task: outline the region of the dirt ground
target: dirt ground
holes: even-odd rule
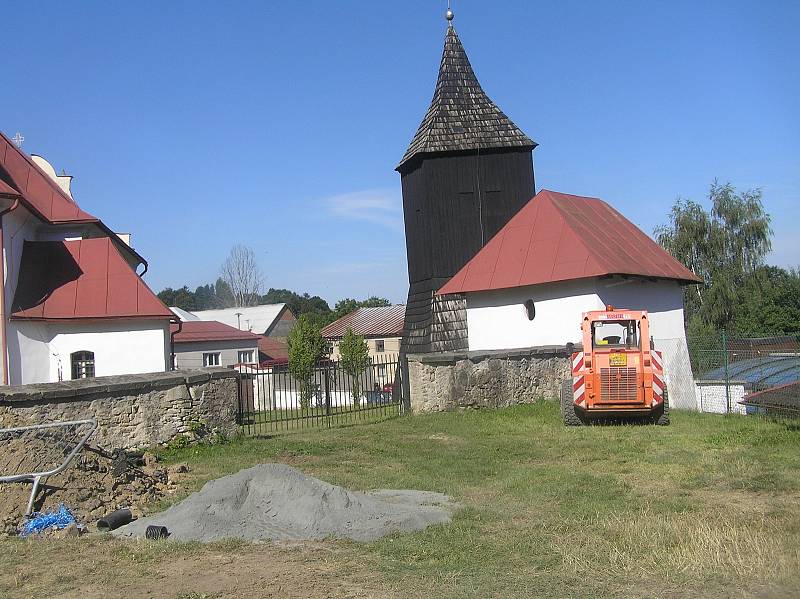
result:
[[[363,562],[349,564],[338,548],[330,543],[308,543],[289,545],[253,545],[169,546],[165,543],[120,541],[106,538],[89,539],[85,538],[58,541],[13,542],[13,550],[0,556],[0,598],[59,597],[80,599],[121,598],[184,599],[307,598],[311,599],[332,598],[360,599],[391,598],[399,596],[383,586],[378,575]],[[52,555],[75,552],[74,559],[70,560],[68,577],[42,566],[42,549]]]
[[[63,473],[42,480],[34,505],[34,511],[44,512],[58,509],[62,502],[82,524],[93,526],[97,519],[120,507],[131,507],[135,515],[141,514],[144,506],[175,493],[180,476],[156,464],[146,465],[142,456],[120,452],[113,454],[86,446]],[[65,453],[60,447],[50,444],[47,438],[2,440],[0,455],[0,472],[11,474],[46,471],[60,464]],[[0,484],[0,535],[15,535],[21,525],[32,487],[30,482]]]

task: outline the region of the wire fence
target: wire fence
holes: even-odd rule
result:
[[[692,374],[694,381],[698,410],[707,412],[753,414],[762,414],[785,417],[800,417],[800,339],[792,336],[777,336],[752,338],[732,337],[722,331],[717,334],[703,337],[687,339]]]

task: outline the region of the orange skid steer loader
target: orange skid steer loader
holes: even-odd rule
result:
[[[583,351],[572,353],[572,378],[563,382],[561,401],[561,410],[565,425],[576,426],[595,420],[636,419],[662,425],[669,425],[668,402],[661,353],[652,348],[647,311],[617,310],[608,305],[606,310],[583,313],[582,330]]]

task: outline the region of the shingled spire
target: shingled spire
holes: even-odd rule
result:
[[[428,110],[397,169],[401,171],[408,162],[418,155],[431,153],[510,148],[533,150],[537,144],[513,123],[485,93],[477,79],[456,31],[452,24],[448,27],[433,99]]]
[[[455,274],[533,197],[535,190],[531,150],[536,146],[486,95],[475,76],[460,40],[451,22],[447,31],[433,100],[397,170],[401,176],[408,264],[409,286],[402,350],[405,354],[468,350],[466,299],[458,294],[437,296],[436,292]],[[452,11],[448,11],[447,19],[452,22]]]

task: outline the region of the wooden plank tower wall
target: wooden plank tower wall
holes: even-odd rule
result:
[[[396,170],[401,174],[409,280],[405,329],[402,347],[404,354],[467,350],[466,300],[460,295],[437,296],[435,292],[486,244],[535,194],[532,151],[537,146],[488,97],[479,84],[455,29],[449,22],[433,100],[411,143]]]

